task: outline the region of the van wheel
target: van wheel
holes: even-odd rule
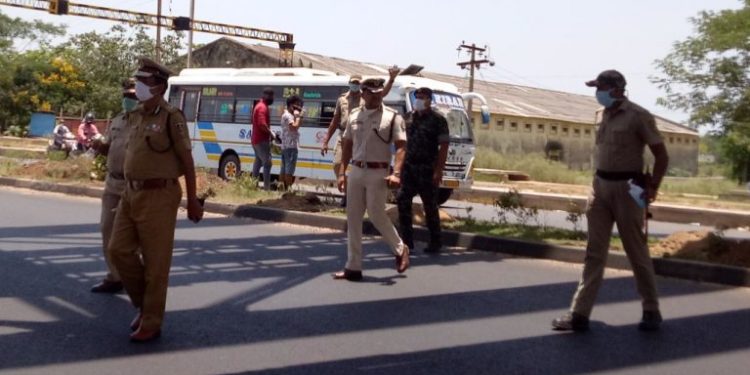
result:
[[[445,188],[440,188],[438,192],[438,198],[437,196],[438,205],[443,205],[449,199],[452,194],[453,189]]]
[[[241,167],[239,158],[233,154],[229,154],[222,157],[219,167],[219,177],[225,180],[232,180],[236,178],[240,175],[241,171]]]

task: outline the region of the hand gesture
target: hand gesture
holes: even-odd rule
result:
[[[401,69],[397,66],[395,65],[388,69],[390,79],[392,80],[396,78],[396,76],[400,73]]]
[[[344,193],[346,190],[346,183],[347,183],[346,179],[346,175],[343,174],[338,177],[337,184],[339,192]]]

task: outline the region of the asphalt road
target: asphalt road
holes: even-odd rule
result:
[[[345,237],[339,233],[312,228],[212,216],[196,226],[182,217],[178,224],[164,335],[152,344],[130,344],[127,339],[133,311],[125,296],[92,295],[88,290],[105,272],[99,244],[97,200],[0,188],[0,373],[103,374],[327,373],[522,374],[744,374],[750,361],[750,290],[659,278],[663,314],[667,319],[660,333],[644,334],[635,329],[641,310],[630,273],[608,270],[593,317],[592,331],[585,334],[562,334],[550,331],[548,321],[565,311],[580,273],[580,265],[508,257],[492,253],[454,251],[437,256],[415,255],[412,269],[400,276],[393,269],[393,259],[380,241],[366,244],[365,282],[331,281],[329,273],[342,267],[345,251]]]

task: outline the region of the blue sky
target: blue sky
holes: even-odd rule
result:
[[[613,68],[620,70],[627,77],[630,98],[656,113],[677,121],[687,120],[687,114],[658,107],[655,100],[663,94],[648,78],[658,74],[653,61],[666,56],[675,41],[682,40],[694,32],[689,19],[702,10],[718,10],[742,7],[740,0],[648,0],[615,1],[599,0],[475,0],[470,2],[441,0],[423,1],[385,0],[364,2],[349,0],[283,1],[196,0],[196,19],[293,33],[298,50],[369,62],[406,66],[412,63],[425,66],[427,70],[462,76],[468,74],[455,65],[457,61],[466,59],[465,55],[459,56],[456,47],[463,41],[489,46],[495,66],[482,68],[478,73],[477,78],[582,94],[594,94],[582,84],[602,70]],[[70,16],[60,16],[3,6],[2,12],[11,16],[67,24],[71,33],[108,30],[114,23]],[[116,1],[78,0],[76,2],[156,14],[156,0],[122,0]],[[163,13],[177,16],[189,16],[189,0],[163,0]],[[214,40],[218,36],[195,33],[195,42],[204,43]]]

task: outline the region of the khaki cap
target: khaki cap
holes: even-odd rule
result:
[[[155,77],[160,78],[166,81],[171,76],[176,74],[164,65],[158,63],[151,59],[147,57],[138,57],[139,64],[139,68],[135,75],[137,77],[143,77],[148,75],[141,74],[143,72],[148,73],[152,73]]]
[[[383,91],[384,87],[385,80],[381,78],[367,78],[369,79],[365,79],[362,83],[362,88],[375,93]]]

